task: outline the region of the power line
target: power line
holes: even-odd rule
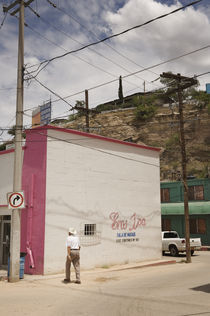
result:
[[[203,47],[192,51],[181,55],[167,60],[148,67],[135,72],[128,75],[122,76],[122,79],[126,78],[133,75],[134,74],[138,73],[161,66],[165,64],[179,59],[200,51],[204,50],[208,48],[210,48],[210,44],[208,45]],[[114,79],[109,81],[98,85],[93,87],[88,88],[88,90],[92,90],[103,86],[114,82],[118,81],[118,79]],[[86,90],[83,90],[81,91],[68,96],[64,97],[64,99],[69,98],[78,94],[80,94],[84,92]],[[56,102],[60,100],[55,100],[52,102]]]
[[[162,62],[154,65],[147,68],[151,69],[167,63],[174,61],[192,54],[205,49],[210,48],[210,44],[206,46],[187,53],[181,55],[168,60]],[[81,94],[85,92],[85,90],[81,90],[81,91],[74,93],[65,97],[60,97],[57,99],[51,101],[51,103],[54,103],[59,101],[62,100],[65,102],[65,100],[74,96]],[[114,79],[114,80],[109,81],[90,88],[88,88],[88,90],[92,90],[103,86],[114,82],[118,81],[118,79]],[[195,77],[199,77],[209,73],[209,72],[201,74],[200,74]],[[36,108],[37,107],[33,107],[24,111],[24,112],[32,110]],[[141,69],[143,70],[139,70],[139,72],[142,72],[146,69]],[[123,78],[128,76],[129,75],[122,77]],[[46,89],[50,90],[45,86]],[[55,95],[57,94],[52,93]],[[164,87],[167,88],[167,86]],[[36,79],[35,77],[34,79]]]
[[[75,39],[65,32],[61,30],[54,25],[49,22],[43,18],[34,10],[30,7],[29,7],[33,13],[45,23],[49,25],[62,34],[63,34],[69,38],[73,41],[80,44],[80,45],[84,45],[82,43]],[[92,52],[93,52],[99,56],[110,62],[116,66],[120,68],[129,73],[131,73],[130,71],[121,65],[117,63],[111,59],[107,57],[93,49],[89,48],[88,49]],[[72,55],[76,58],[79,59],[84,62],[90,65],[99,70],[104,72],[113,77],[117,78],[120,76],[117,76],[100,67],[93,64],[83,58],[80,57],[76,55]],[[52,44],[62,49],[67,52],[69,52],[65,48],[50,40],[37,31],[32,28],[27,24],[24,24],[27,26],[34,32]],[[135,86],[139,88],[139,86],[135,84],[128,81],[126,81],[130,84]],[[148,82],[148,81],[143,78],[136,76],[139,79]],[[41,70],[39,70],[34,77],[37,77]],[[31,74],[36,72],[37,71],[32,71]]]
[[[78,59],[82,61],[99,70],[111,76],[116,78],[116,75],[113,74],[107,71],[102,68],[91,63],[83,58],[79,57],[80,56],[73,55],[73,57]],[[66,49],[60,45],[54,42],[43,35],[37,31],[35,30],[27,24],[26,26],[31,30],[42,38],[46,40],[50,43],[64,50],[65,51],[67,51],[67,49]],[[40,70],[36,73],[37,74],[32,77],[35,78],[36,78],[40,72],[42,70]],[[28,74],[30,75],[36,72],[37,71],[33,71]]]
[[[60,45],[54,42],[43,35],[37,31],[35,30],[27,24],[26,26],[31,30],[42,38],[46,40],[50,43],[58,47],[59,48],[60,48],[67,52],[67,49],[66,49]],[[108,74],[108,75],[116,77],[117,76],[105,70],[100,67],[93,64],[78,56],[74,55],[72,56],[88,64],[93,67],[102,71]],[[41,70],[39,70],[34,77],[37,77],[38,75]],[[30,73],[30,74],[34,73],[37,71],[33,71],[31,72]]]
[[[70,14],[68,13],[64,10],[58,6],[53,3],[52,2],[52,1],[47,0],[48,3],[54,8],[55,8],[64,14],[68,16],[81,26],[83,28],[90,33],[98,40],[100,40],[94,32],[89,29],[81,23]],[[139,67],[144,68],[144,67],[135,62],[131,59],[126,56],[120,52],[115,48],[112,47],[112,46],[105,42],[103,42],[104,44],[105,45],[111,49],[120,56],[132,63]],[[151,71],[150,71],[151,73],[156,74],[155,72]],[[77,41],[79,43],[82,45],[83,44]],[[66,34],[64,31],[63,33],[66,35]],[[94,51],[94,52],[98,53],[95,51]],[[140,79],[144,80],[141,78],[140,78]]]
[[[67,49],[66,49],[60,45],[59,45],[46,37],[42,34],[36,30],[31,27],[28,23],[24,23],[26,27],[27,27],[36,34],[50,43],[56,46],[57,47],[62,49],[67,52]],[[111,76],[115,77],[116,79],[116,75],[113,74],[105,70],[100,67],[93,64],[78,56],[76,56],[74,55],[75,58],[79,59],[84,62],[95,68],[100,70],[106,73]],[[38,17],[44,21],[45,21],[37,12],[30,7],[28,8]],[[44,22],[52,26],[59,31],[60,30],[53,25],[47,22]],[[31,74],[37,71],[33,71],[29,74]],[[39,74],[40,71],[38,71],[38,72],[35,77]],[[67,36],[68,35],[64,32],[61,33],[63,33]],[[15,17],[18,19],[19,19],[16,15]],[[74,39],[72,38],[71,38],[72,40]],[[79,43],[78,40],[77,42]]]
[[[183,57],[185,57],[192,54],[205,49],[210,48],[210,44],[199,49],[197,49],[188,53],[183,54],[179,56],[173,58],[152,66],[148,67],[150,69],[154,68],[169,62],[177,60]],[[82,91],[77,92],[62,98],[63,102],[66,99],[70,98],[77,95],[81,94],[85,92],[85,90],[80,90]],[[89,90],[91,90],[102,86],[105,85],[118,81],[118,79],[116,79],[99,85],[88,89]],[[210,73],[210,71],[194,76],[196,77],[200,77],[202,76]],[[61,100],[59,96],[59,99],[56,99],[50,102],[54,103],[57,102]],[[28,111],[35,109],[37,107],[32,107],[34,108],[27,109],[23,112]],[[145,70],[147,69],[142,69],[144,70],[140,70],[139,73]],[[165,88],[169,87],[166,84]],[[159,79],[158,77],[157,80]],[[122,78],[124,78],[123,76]]]
[[[162,65],[179,59],[195,53],[206,49],[209,48],[210,48],[210,44],[207,45],[203,47],[192,51],[181,55],[173,58],[169,59],[166,61],[161,62],[150,67],[144,68],[145,69],[132,73],[135,74],[146,70],[160,66],[162,66]],[[124,78],[129,76],[131,75],[127,75],[125,76],[124,77]]]
[[[46,67],[47,67],[49,63],[57,59],[63,58],[64,57],[68,55],[85,49],[91,46],[96,45],[103,42],[113,38],[124,34],[132,30],[142,27],[155,21],[171,15],[179,11],[203,1],[204,0],[196,0],[198,1],[191,2],[191,3],[174,10],[168,13],[157,17],[150,20],[146,22],[135,26],[118,33],[112,35],[104,38],[104,39],[94,42],[79,48],[68,52],[64,54],[56,56],[50,59],[44,61],[38,64],[39,65],[42,66],[40,65],[46,64],[41,68],[40,72],[41,71]],[[26,68],[28,69],[37,65],[33,65],[28,67]],[[147,70],[149,69],[147,68],[146,68]]]
[[[1,30],[3,26],[7,16],[7,12],[6,11],[3,19],[0,25],[0,30]]]
[[[105,70],[104,69],[89,62],[83,58],[82,58],[78,56],[74,55],[72,56],[82,61],[99,70],[115,78],[117,78],[116,80],[118,80],[118,78],[119,77]],[[56,43],[44,36],[42,34],[35,30],[26,23],[25,24],[26,28],[27,27],[42,38],[46,40],[52,44],[64,50],[64,51],[68,51],[65,48]],[[99,55],[110,61],[111,61],[110,59],[106,57],[101,54],[96,52],[97,51],[91,50],[93,51]],[[40,70],[32,77],[35,78],[36,78],[41,70]],[[139,86],[135,84],[128,81],[126,81],[130,84],[135,85],[138,89],[139,87]],[[123,69],[130,73],[128,70],[123,67],[121,67]],[[33,71],[29,73],[30,75],[35,72],[37,71]],[[115,64],[120,67],[116,62]],[[143,78],[139,78],[139,79],[144,80]],[[29,75],[29,80],[30,78],[30,76]],[[28,80],[28,78],[25,79]]]
[[[210,73],[210,71],[203,73],[199,75],[194,76],[197,77],[203,76]]]
[[[132,73],[124,76],[122,76],[122,80],[123,79],[136,74],[156,67],[161,66],[165,64],[179,59],[183,57],[185,57],[192,54],[205,49],[210,48],[210,45],[208,45],[206,46],[195,50],[181,55],[167,60],[148,67]],[[103,86],[114,82],[117,80],[111,80],[111,81],[103,83],[93,87],[92,87],[87,90],[92,90]]]
[[[53,90],[49,88],[45,85],[39,80],[36,78],[32,76],[30,76],[44,88],[50,92],[54,95],[60,99],[58,100],[61,100],[70,106],[70,108],[74,109],[72,108],[75,108],[68,102],[64,99],[57,93],[53,91]]]
[[[14,88],[10,87],[12,88],[0,88],[1,91],[8,90],[16,90],[18,88]]]

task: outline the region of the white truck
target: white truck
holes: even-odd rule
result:
[[[162,234],[162,250],[163,254],[166,252],[170,252],[171,256],[178,256],[179,252],[185,252],[186,250],[185,238],[180,238],[177,232],[175,231],[163,231]],[[201,245],[201,239],[199,238],[191,238],[190,241],[190,245],[191,255],[193,255],[194,251],[200,249]]]

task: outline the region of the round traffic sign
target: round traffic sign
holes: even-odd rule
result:
[[[24,198],[22,194],[18,192],[15,192],[11,194],[9,198],[9,205],[13,208],[19,208],[23,205],[24,201]]]

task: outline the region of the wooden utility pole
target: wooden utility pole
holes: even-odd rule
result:
[[[76,105],[72,110],[74,110],[75,109],[80,111],[84,113],[83,115],[85,115],[86,119],[86,130],[89,134],[90,129],[90,125],[89,121],[90,113],[96,114],[100,113],[98,111],[93,109],[89,109],[89,101],[88,90],[85,90],[85,107]]]
[[[18,8],[14,9],[15,10],[9,14],[14,15],[19,11],[19,28],[18,51],[18,58],[17,81],[17,87],[16,110],[16,118],[15,141],[14,168],[13,187],[13,192],[21,191],[22,187],[22,140],[23,118],[23,92],[24,70],[24,7],[31,5],[29,4],[35,0],[30,0],[25,3],[24,0],[16,0],[11,4],[7,7],[3,8],[4,12],[8,12],[12,9],[19,4]],[[17,209],[12,210],[11,223],[10,251],[10,269],[9,282],[15,282],[19,281],[20,259],[20,240],[21,222],[20,211],[21,210]]]
[[[119,101],[120,99],[122,103],[123,101],[123,91],[122,82],[122,78],[120,75],[119,80],[119,86],[118,93]]]
[[[184,125],[183,106],[182,93],[181,82],[181,78],[180,74],[177,75],[178,91],[179,112],[180,116],[180,139],[181,147],[182,167],[182,178],[184,193],[184,203],[185,223],[185,229],[186,249],[186,259],[187,263],[191,263],[190,241],[190,234],[189,217],[189,213],[188,194],[187,173],[187,162],[186,151],[185,136]]]
[[[86,113],[86,130],[89,134],[89,101],[88,94],[88,90],[85,90],[85,99],[86,111],[85,115]]]
[[[188,193],[187,174],[187,162],[186,147],[185,140],[184,121],[183,108],[182,91],[187,88],[191,87],[193,85],[197,84],[197,80],[193,78],[184,77],[179,74],[175,75],[171,73],[162,73],[161,77],[173,79],[176,81],[177,87],[175,88],[169,89],[168,93],[171,93],[178,92],[179,112],[180,137],[180,142],[182,162],[182,178],[184,193],[184,204],[185,226],[185,231],[186,253],[186,261],[187,263],[191,263],[190,239],[190,235],[189,214]]]
[[[143,85],[143,89],[145,95],[146,89],[146,84],[144,80]]]

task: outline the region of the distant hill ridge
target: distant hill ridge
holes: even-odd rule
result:
[[[178,109],[175,105],[172,110],[168,104],[156,105],[157,111],[153,117],[145,121],[137,121],[135,115],[136,107],[132,106],[128,108],[125,103],[122,108],[107,110],[97,114],[95,113],[90,115],[90,132],[96,134],[121,140],[130,141],[140,144],[144,143],[149,146],[162,147],[161,158],[161,180],[174,180],[179,179],[181,168],[181,159],[179,143],[179,114]],[[210,116],[207,108],[195,109],[194,102],[187,102],[184,107],[186,145],[188,160],[188,176],[192,175],[198,177],[206,177],[210,172],[210,134],[209,130]],[[55,124],[64,127],[85,131],[85,115],[76,116],[70,119],[71,121]]]

